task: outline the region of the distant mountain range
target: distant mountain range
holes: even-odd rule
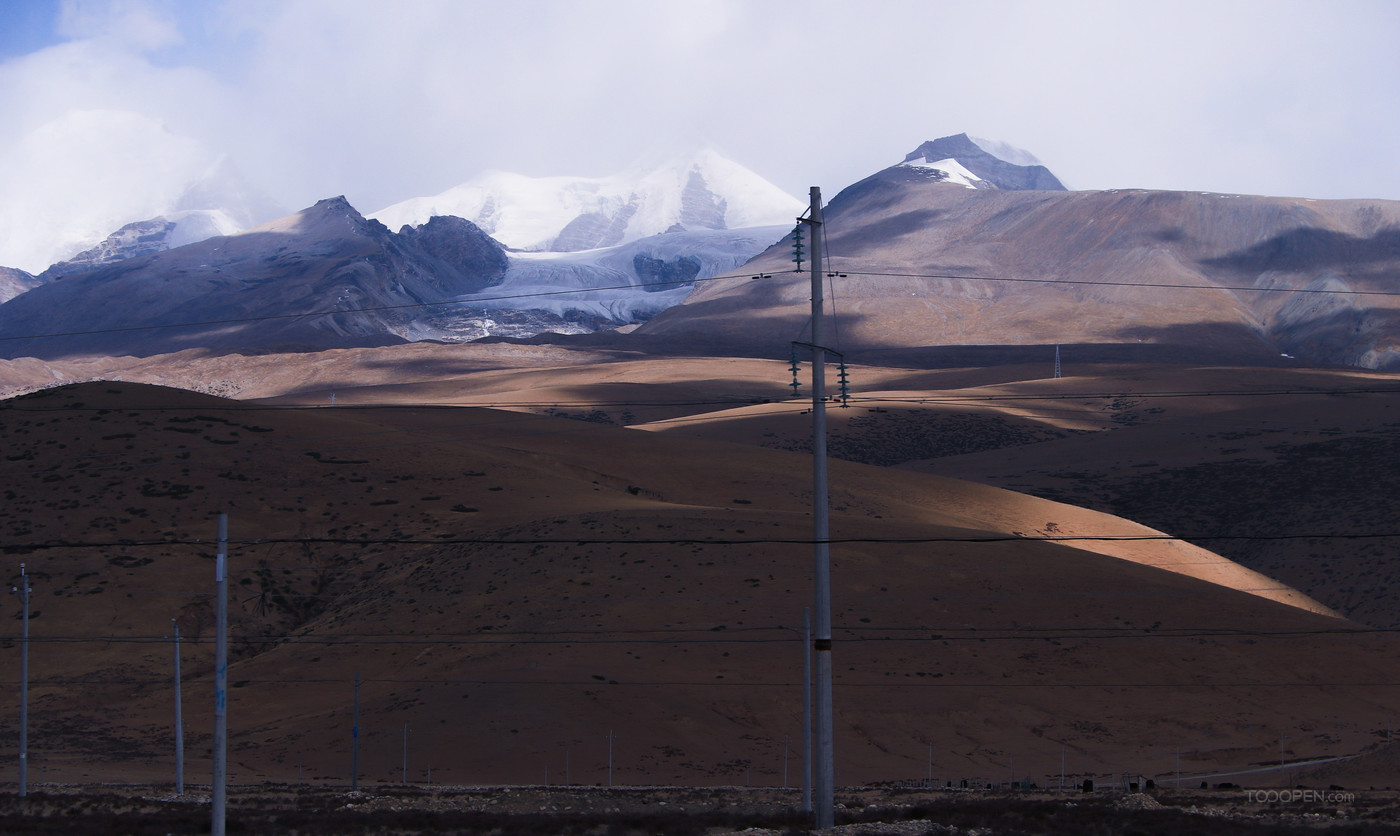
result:
[[[186,212],[126,226],[103,243],[34,277],[16,270],[0,277],[0,292],[18,295],[0,307],[0,353],[9,357],[115,353],[149,355],[196,347],[223,350],[310,349],[421,340],[461,341],[490,337],[549,339],[642,323],[634,335],[616,337],[668,352],[701,345],[711,352],[783,357],[809,318],[807,280],[792,270],[789,229],[804,205],[742,167],[708,151],[667,166],[618,178],[534,178],[492,173],[433,197],[413,199],[364,217],[342,199],[326,200],[299,214],[233,235],[193,240],[229,226],[217,212]],[[837,193],[826,210],[826,266],[834,272],[831,307],[843,347],[855,351],[924,349],[937,346],[1074,344],[1168,358],[1252,363],[1300,361],[1384,369],[1400,367],[1400,317],[1388,294],[1400,267],[1400,204],[1388,201],[1332,201],[1153,191],[1071,192],[1028,152],[962,134],[922,143],[903,160]]]

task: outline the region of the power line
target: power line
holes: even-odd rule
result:
[[[0,336],[0,341],[45,339],[246,323],[450,306],[469,306],[475,303],[509,301],[608,291],[680,286],[685,282],[665,281],[554,290],[402,304],[325,310],[183,322],[44,333]],[[1400,297],[1400,291],[1312,288],[1259,287],[1158,282],[1010,277],[955,273],[913,273],[870,271],[843,268],[839,275],[932,280],[952,280],[1054,285],[1077,285],[1163,289],[1215,290],[1233,292],[1331,294],[1361,296]],[[793,271],[784,271],[772,274],[732,273],[692,280],[692,284],[733,279],[770,279]]]
[[[951,273],[909,273],[866,271],[843,268],[843,273],[850,276],[980,281],[1056,285],[1077,285],[1167,289],[1178,289],[1262,293],[1292,293],[1349,295],[1391,297],[1400,297],[1400,291],[1366,290],[1323,288],[1306,288],[1235,286],[1231,285],[1133,281],[1007,277]]]
[[[416,545],[503,545],[508,546],[541,545],[589,546],[608,545],[640,546],[647,545],[709,546],[776,545],[812,546],[818,541],[811,537],[722,537],[610,538],[564,537],[546,538],[462,537],[394,537],[372,538],[302,536],[230,539],[229,547],[253,547],[267,545],[330,545],[353,546]],[[890,545],[1023,543],[1236,541],[1261,542],[1308,540],[1380,540],[1400,537],[1400,532],[1342,533],[1310,532],[1283,534],[1205,534],[1201,535],[1143,534],[1045,534],[935,535],[916,537],[826,537],[822,542],[844,545]],[[9,553],[55,549],[97,549],[190,546],[208,547],[216,542],[207,538],[174,539],[133,539],[96,541],[53,540],[30,542],[6,542],[0,549]]]
[[[1123,681],[1021,682],[987,680],[967,682],[951,681],[951,674],[940,677],[918,677],[919,681],[857,682],[836,680],[833,686],[839,689],[898,688],[1058,689],[1105,688],[1181,689],[1186,688],[1387,688],[1400,687],[1400,681],[1392,682],[1370,680],[1350,681],[1318,681],[1314,680],[1249,682],[1241,680],[1215,681],[1182,680],[1165,682]],[[396,685],[435,685],[481,687],[553,686],[558,687],[721,687],[801,687],[801,682],[787,680],[744,680],[732,678],[700,680],[633,680],[611,677],[603,681],[595,679],[463,679],[364,677],[360,682]],[[60,678],[49,680],[36,680],[34,684],[47,687],[86,686],[138,686],[167,684],[167,679],[120,678],[92,680]],[[263,678],[244,678],[232,683],[237,687],[261,685],[302,686],[312,684],[345,685],[351,679],[331,677],[308,677],[299,679]],[[0,680],[8,685],[17,684]]]
[[[1397,634],[1400,628],[1355,626],[1349,627],[1275,630],[1220,627],[1114,629],[1098,627],[998,628],[887,627],[862,625],[837,627],[841,644],[889,645],[894,644],[1018,642],[1071,642],[1137,640],[1166,641],[1208,639],[1314,639]],[[735,628],[718,631],[713,628],[610,630],[591,631],[573,630],[502,633],[495,631],[457,634],[411,635],[387,633],[347,633],[330,636],[302,634],[231,634],[228,639],[247,644],[310,645],[429,645],[433,646],[562,645],[697,645],[792,644],[796,639],[791,635],[759,637],[729,637],[727,633],[787,633],[793,628],[776,626]],[[169,636],[84,634],[55,635],[31,634],[29,642],[55,644],[169,644]],[[705,638],[666,637],[638,638],[659,633],[702,634]],[[215,638],[182,636],[183,644],[212,644]],[[862,637],[861,633],[920,633],[916,636],[886,635]]]

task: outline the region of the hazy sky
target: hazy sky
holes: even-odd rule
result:
[[[340,193],[367,214],[404,198],[436,193],[492,168],[532,175],[604,175],[709,145],[800,197],[815,184],[827,195],[897,160],[924,140],[961,132],[1005,141],[1033,152],[1072,189],[1137,187],[1340,198],[1400,198],[1400,3],[1393,0],[1001,1],[789,0],[0,0],[0,265],[28,232],[80,215],[96,229],[115,212],[149,218],[187,179],[224,158],[288,210]]]

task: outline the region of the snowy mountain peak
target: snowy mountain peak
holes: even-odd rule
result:
[[[804,208],[802,203],[744,167],[709,148],[657,167],[601,178],[565,177],[535,177],[492,171],[435,196],[415,198],[385,208],[369,215],[393,229],[423,224],[436,215],[453,215],[470,220],[509,247],[528,251],[574,252],[622,244],[674,229],[717,230],[788,224]]]
[[[98,244],[66,260],[51,265],[41,276],[42,281],[51,281],[64,276],[142,255],[165,251],[214,237],[234,234],[243,227],[224,211],[203,209],[178,211],[125,225]]]
[[[926,142],[908,154],[900,165],[925,171],[936,179],[972,188],[1014,190],[1065,190],[1065,186],[1030,153],[1002,142],[972,137],[965,133]]]

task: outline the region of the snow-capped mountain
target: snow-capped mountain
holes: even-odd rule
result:
[[[963,133],[926,142],[907,155],[900,166],[920,173],[932,179],[980,189],[1027,190],[1046,190],[1065,191],[1065,187],[1033,154],[1002,142],[973,137]]]
[[[767,226],[790,226],[805,204],[744,167],[709,149],[655,169],[602,178],[564,177],[534,177],[498,172],[489,173],[435,196],[414,198],[369,214],[392,229],[421,224],[436,215],[451,215],[468,219],[506,246],[525,251],[572,252],[615,246],[673,230],[727,230]]]
[[[214,210],[174,212],[124,226],[96,245],[14,286],[15,299],[0,312],[0,322],[15,332],[47,333],[60,318],[74,331],[117,327],[117,337],[81,346],[84,351],[158,352],[196,345],[225,348],[277,344],[327,346],[389,340],[471,340],[492,336],[529,337],[543,332],[582,333],[639,322],[685,299],[696,282],[734,270],[789,231],[803,204],[749,171],[710,151],[682,162],[636,175],[591,180],[494,174],[440,196],[412,201],[377,213],[399,231],[364,218],[342,199],[327,201],[291,217],[243,231],[238,219]],[[491,268],[467,271],[483,280],[465,279],[454,256],[467,238],[500,251]],[[164,330],[178,322],[216,322],[230,306],[274,323],[229,329]],[[328,212],[358,231],[355,245],[347,249],[336,231],[333,245],[307,230],[321,227]],[[338,314],[292,325],[280,322],[289,307]],[[49,356],[77,348],[38,342],[4,348]],[[481,218],[510,244],[530,247],[508,250],[472,219]],[[337,260],[351,251],[368,260],[364,269]],[[395,309],[392,315],[358,315],[360,306]],[[149,325],[163,329],[147,336],[126,329]],[[170,299],[150,296],[155,286],[165,287]],[[138,296],[148,301],[135,307],[123,303]],[[319,287],[331,275],[336,287]],[[24,292],[38,282],[40,293]]]
[[[962,135],[923,144],[906,158],[836,193],[824,210],[828,263],[849,274],[834,285],[833,321],[846,356],[910,349],[962,363],[976,363],[971,347],[994,348],[1006,356],[1049,357],[1046,347],[1060,344],[1108,362],[1173,362],[1247,365],[1306,362],[1400,371],[1400,305],[1388,293],[1400,271],[1400,201],[1310,199],[1141,190],[1066,191],[1038,166],[1006,162]],[[744,273],[769,273],[772,279],[756,283],[743,274],[700,284],[683,304],[660,312],[628,337],[695,348],[780,357],[810,310],[810,280],[790,270],[790,236],[744,266]]]
[[[205,209],[176,212],[128,224],[110,235],[96,246],[77,254],[70,259],[52,265],[40,275],[40,281],[50,281],[78,272],[149,253],[161,252],[217,236],[233,235],[245,228],[225,211]]]

